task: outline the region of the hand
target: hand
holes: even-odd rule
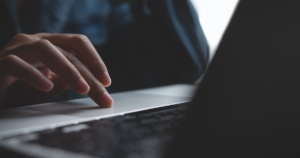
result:
[[[105,65],[95,49],[87,37],[83,35],[71,34],[52,34],[41,33],[32,35],[20,34],[16,35],[10,42],[6,44],[0,52],[0,97],[3,100],[8,89],[14,82],[21,82],[21,84],[17,84],[19,89],[20,89],[38,97],[42,96],[46,99],[50,99],[70,88],[80,94],[88,94],[100,107],[109,107],[113,105],[113,100],[107,92],[105,88],[111,84],[111,81]]]

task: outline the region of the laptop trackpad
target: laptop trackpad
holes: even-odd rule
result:
[[[51,103],[36,105],[23,108],[25,109],[37,111],[48,113],[66,115],[74,117],[85,118],[94,118],[98,119],[116,115],[122,115],[126,113],[129,113],[158,107],[165,106],[186,102],[191,100],[191,97],[165,96],[148,94],[132,93],[126,94],[112,94],[112,98],[113,98],[115,102],[112,108],[101,108],[93,102],[90,98],[78,99],[70,101],[55,103]]]

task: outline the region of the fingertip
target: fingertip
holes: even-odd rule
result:
[[[101,75],[100,80],[100,81],[104,87],[107,87],[111,85],[111,79],[108,73],[109,72],[105,72]]]
[[[104,104],[101,104],[101,107],[103,107],[107,108],[112,106],[114,102],[114,101],[111,96],[110,96],[108,92],[105,92],[103,93],[101,99],[102,97],[102,103]]]
[[[47,92],[51,91],[53,89],[54,85],[50,80],[46,79],[45,78],[42,82],[42,84],[41,82],[39,88],[40,86],[40,90]]]
[[[82,94],[80,95],[85,95],[86,94],[90,91],[90,87],[87,83],[83,78],[80,78],[79,82],[78,83],[79,90],[78,88],[77,93]]]

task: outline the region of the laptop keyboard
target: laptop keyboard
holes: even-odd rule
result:
[[[38,132],[38,139],[33,141],[27,142],[44,146],[63,149],[71,152],[88,154],[96,157],[109,158],[114,157],[123,158],[156,158],[163,157],[164,152],[166,147],[175,134],[176,130],[184,118],[187,107],[187,103],[153,109],[119,116],[81,123],[76,125],[72,125],[44,131]]]

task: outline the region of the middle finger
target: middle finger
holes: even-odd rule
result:
[[[20,56],[24,56],[24,53],[28,55],[25,56],[30,56],[37,59],[50,69],[55,73],[62,77],[68,84],[68,85],[78,93],[81,94],[85,94],[90,91],[89,90],[89,86],[81,75],[71,62],[52,44],[47,40],[40,40],[28,43],[27,43],[18,47],[15,49],[11,50],[10,54],[15,54]]]
[[[74,65],[84,78],[90,86],[90,90],[88,94],[90,98],[94,100],[99,106],[104,107],[111,107],[113,103],[113,100],[108,93],[105,88],[94,76],[81,62],[76,56],[58,47],[56,48],[63,54],[64,54],[69,61]]]
[[[73,34],[36,34],[38,37],[49,40],[50,42],[59,47],[69,51],[69,50],[75,52],[77,56],[78,55],[80,59],[87,67],[98,80],[106,87],[110,85],[111,84],[111,80],[108,73],[107,69],[104,63],[92,44],[87,37],[83,35]]]

